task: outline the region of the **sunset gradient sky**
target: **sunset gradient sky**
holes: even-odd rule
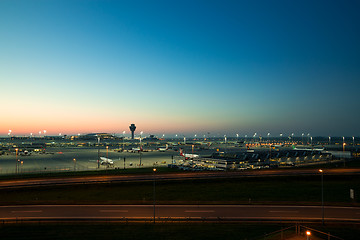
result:
[[[360,99],[358,94],[360,87],[360,1],[307,0],[295,1],[219,1],[151,1],[15,0],[1,0],[0,5],[0,75],[1,103],[0,135],[7,135],[10,128],[15,135],[35,133],[46,129],[49,135],[61,133],[66,134],[100,132],[122,133],[132,122],[138,126],[137,130],[149,134],[201,134],[209,132],[215,135],[251,134],[255,132],[264,135],[269,131],[273,135],[294,133],[298,135],[304,132],[316,136],[360,136]]]

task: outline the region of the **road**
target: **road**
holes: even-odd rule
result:
[[[0,188],[36,187],[38,186],[61,185],[81,184],[88,183],[98,183],[119,182],[142,181],[149,181],[154,179],[155,176],[156,181],[167,180],[205,179],[226,178],[255,177],[286,176],[319,175],[318,169],[278,169],[274,170],[263,170],[241,171],[217,172],[219,171],[209,172],[187,172],[171,173],[143,174],[104,175],[100,176],[71,177],[55,178],[24,179],[8,180],[0,180]],[[324,171],[324,176],[329,175],[349,175],[360,174],[360,169],[328,169]]]
[[[276,206],[254,205],[158,205],[155,212],[157,220],[161,219],[174,220],[275,220],[286,221],[290,220],[299,221],[321,221],[322,217],[321,206]],[[0,220],[62,220],[74,220],[78,219],[91,220],[103,220],[107,219],[120,220],[152,220],[154,215],[153,205],[38,205],[28,205],[24,206],[0,206]],[[351,221],[360,222],[360,208],[354,207],[329,207],[324,207],[324,217],[325,221]]]

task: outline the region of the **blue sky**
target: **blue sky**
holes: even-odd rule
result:
[[[67,133],[104,131],[111,132],[128,131],[128,124],[133,123],[146,133],[178,133],[251,134],[257,132],[264,135],[268,132],[289,134],[293,132],[298,135],[309,132],[314,136],[318,135],[359,136],[359,100],[360,52],[359,1],[351,1],[135,1],[12,1],[2,0],[0,4],[0,66],[1,100],[3,105],[0,134],[7,134],[9,129],[22,135],[45,129],[50,133],[63,132]]]

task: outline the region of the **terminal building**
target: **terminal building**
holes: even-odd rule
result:
[[[227,152],[217,152],[208,157],[190,159],[178,158],[176,164],[178,166],[186,170],[191,170],[195,169],[204,170],[233,170],[256,169],[267,168],[288,167],[292,167],[305,165],[316,164],[323,162],[328,162],[332,160],[332,155],[329,153],[323,153],[320,151],[311,151],[291,150],[277,151],[273,152],[261,150],[248,150],[248,151],[225,153]]]

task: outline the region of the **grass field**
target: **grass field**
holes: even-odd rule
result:
[[[200,180],[172,181],[156,181],[156,199],[159,204],[254,204],[320,204],[321,200],[321,181],[320,176],[289,176],[285,177],[271,177],[224,179]],[[33,188],[13,189],[4,189],[0,190],[1,197],[0,202],[1,205],[13,204],[151,204],[153,193],[153,182],[119,183],[88,184],[69,186],[57,186]],[[330,205],[357,205],[360,188],[360,176],[356,175],[352,176],[328,176],[324,175],[324,194],[325,204]],[[350,198],[350,189],[354,189],[356,198],[354,202]]]

